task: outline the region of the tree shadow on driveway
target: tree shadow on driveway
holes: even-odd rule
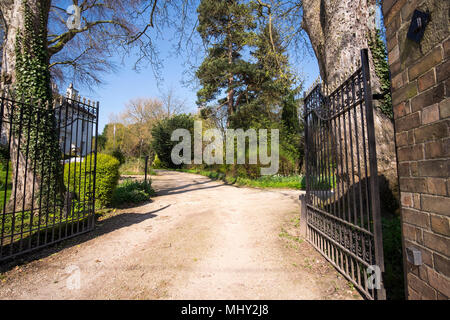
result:
[[[9,271],[15,267],[45,258],[61,251],[81,244],[117,230],[137,224],[149,219],[152,219],[158,216],[156,213],[160,212],[171,206],[170,204],[164,207],[145,213],[137,213],[129,212],[123,213],[106,218],[106,219],[96,223],[94,230],[62,241],[44,248],[40,249],[7,259],[0,264],[0,274]],[[99,218],[96,215],[96,220]]]
[[[159,189],[157,190],[157,194],[158,196],[162,196],[180,194],[184,193],[197,191],[202,190],[217,188],[225,186],[224,184],[215,185],[206,187],[196,188],[189,188],[191,187],[201,185],[212,182],[210,181],[205,181],[207,182],[202,182],[189,184],[177,187],[169,188],[165,188]]]

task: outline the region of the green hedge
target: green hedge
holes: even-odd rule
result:
[[[119,171],[120,162],[115,158],[109,155],[103,154],[98,154],[97,157],[96,196],[96,207],[99,208],[104,207],[110,204],[112,200],[112,196],[120,178]],[[85,158],[83,162],[66,164],[64,170],[64,177],[65,185],[69,192],[75,193],[77,200],[81,202],[88,201],[90,195],[88,194],[92,191],[94,179],[94,160],[93,155],[90,155]]]

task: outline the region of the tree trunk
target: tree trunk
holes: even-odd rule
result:
[[[24,117],[22,122],[23,126],[18,124],[19,117],[11,117],[11,108],[5,108],[5,114],[4,119],[11,118],[15,119],[15,125],[16,130],[11,130],[12,133],[10,137],[9,123],[3,122],[4,131],[10,144],[10,149],[12,177],[12,194],[7,206],[7,211],[15,210],[20,212],[24,207],[27,211],[32,205],[34,200],[32,194],[36,195],[40,192],[41,179],[33,158],[28,155],[28,160],[26,156],[34,139],[29,140],[29,136],[25,133],[19,138],[20,132],[33,120],[26,120],[27,115],[32,117],[29,113],[22,111]],[[17,61],[18,37],[19,33],[24,38],[25,20],[24,0],[2,0],[0,4],[0,9],[2,13],[6,29],[2,55],[1,77],[0,88],[3,92],[10,92],[10,95],[17,88],[18,80],[18,76],[16,66]],[[27,0],[30,15],[27,21],[31,21],[33,28],[38,32],[44,32],[46,37],[48,14],[50,7],[51,0]],[[34,94],[34,90],[30,88],[29,92],[26,92],[25,99]],[[20,107],[17,103],[14,108],[14,113],[19,114]],[[17,101],[24,97],[12,96]],[[44,27],[42,29],[42,15],[43,13]],[[49,101],[52,96],[48,96],[46,100]],[[46,50],[47,45],[45,41],[44,45]],[[34,97],[42,99],[44,97]],[[35,122],[30,124],[37,125]]]
[[[233,74],[231,70],[233,62],[233,46],[231,36],[230,26],[231,22],[229,22],[228,41],[228,63],[230,70],[229,69],[228,84],[228,93],[227,97],[228,113],[228,118],[234,114],[234,90],[233,85],[234,81]],[[229,119],[227,122],[228,122],[229,125]]]
[[[376,0],[303,0],[303,27],[309,37],[318,61],[321,77],[331,92],[347,79],[360,65],[360,50],[368,47],[368,38],[375,33],[376,27],[375,20]],[[379,175],[384,175],[388,182],[390,190],[397,190],[396,156],[394,142],[394,130],[392,121],[377,108],[375,108],[374,117],[377,147],[378,171]],[[373,93],[380,93],[380,81],[376,74],[371,55],[369,51],[371,79]]]
[[[37,201],[37,196],[40,190],[41,180],[32,159],[26,159],[26,142],[24,139],[20,139],[20,147],[19,144],[19,139],[13,135],[11,139],[10,152],[12,180],[12,189],[11,196],[7,204],[6,212],[15,212],[25,210],[29,210],[32,208],[33,200]],[[33,206],[36,207],[37,203]]]
[[[21,1],[15,0],[4,0],[0,5],[0,9],[2,12],[6,28],[2,56],[2,68],[1,81],[0,85],[2,89],[12,89],[11,86],[14,82],[16,78],[15,67],[16,60],[15,57],[15,51],[16,35],[20,26],[23,26],[24,22],[23,14],[20,14],[21,5]]]

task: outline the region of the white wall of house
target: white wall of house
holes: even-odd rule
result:
[[[62,107],[58,105],[55,106],[55,115],[58,126],[60,130],[59,141],[61,149],[65,155],[72,155],[72,157],[84,157],[90,154],[94,149],[93,143],[94,125],[96,121],[95,115],[89,112],[89,108],[85,108],[79,103],[75,104],[70,102],[72,100],[67,100],[69,104],[64,103]],[[66,94],[67,98],[74,99],[74,100],[78,99],[78,92],[70,84]],[[9,143],[5,130],[8,130],[4,125],[0,134],[0,144],[6,145]]]
[[[83,157],[91,153],[93,149],[93,117],[90,115],[76,109],[72,109],[69,105],[68,120],[65,124],[65,116],[66,110],[62,110],[61,114],[62,118],[60,130],[60,142],[61,148],[67,156],[70,154]]]
[[[84,157],[93,151],[93,132],[95,120],[95,115],[91,114],[88,110],[75,104],[71,105],[69,99],[69,106],[64,106],[56,116],[61,119],[60,122],[60,142],[61,148],[66,155],[79,156]],[[66,94],[68,98],[75,99],[78,95],[78,91],[74,90],[72,83],[67,90]]]

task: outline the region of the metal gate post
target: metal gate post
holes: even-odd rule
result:
[[[307,199],[309,182],[308,171],[309,162],[308,133],[308,127],[307,123],[308,113],[308,108],[306,104],[306,93],[304,93],[304,120],[306,125],[304,127],[304,132],[305,138],[304,136],[305,146],[305,177],[306,193],[298,197],[301,202],[300,230],[301,236],[303,236],[306,240],[307,234]]]
[[[307,235],[307,211],[306,198],[306,194],[301,194],[299,197],[300,204],[301,208],[300,217],[300,235],[304,238],[306,239]]]
[[[96,208],[96,188],[97,168],[97,163],[98,143],[98,135],[99,115],[99,102],[98,102],[94,105],[96,105],[96,116],[97,114],[96,121],[96,127],[95,131],[96,137],[95,141],[94,158],[94,171],[93,192],[93,205],[92,224],[91,229],[94,230],[95,228],[96,218],[95,214]]]
[[[384,272],[384,260],[382,236],[381,211],[380,207],[379,188],[377,164],[377,158],[376,145],[373,109],[372,90],[370,80],[370,74],[368,49],[363,49],[361,52],[362,70],[363,74],[365,102],[368,132],[368,140],[370,168],[371,204],[374,229],[375,255],[376,262],[382,273]],[[386,300],[386,294],[383,281],[383,277],[381,277],[380,282],[381,287],[377,290],[377,299]]]
[[[144,180],[146,184],[147,182],[147,178],[148,164],[149,156],[146,156],[145,159],[145,176]]]

